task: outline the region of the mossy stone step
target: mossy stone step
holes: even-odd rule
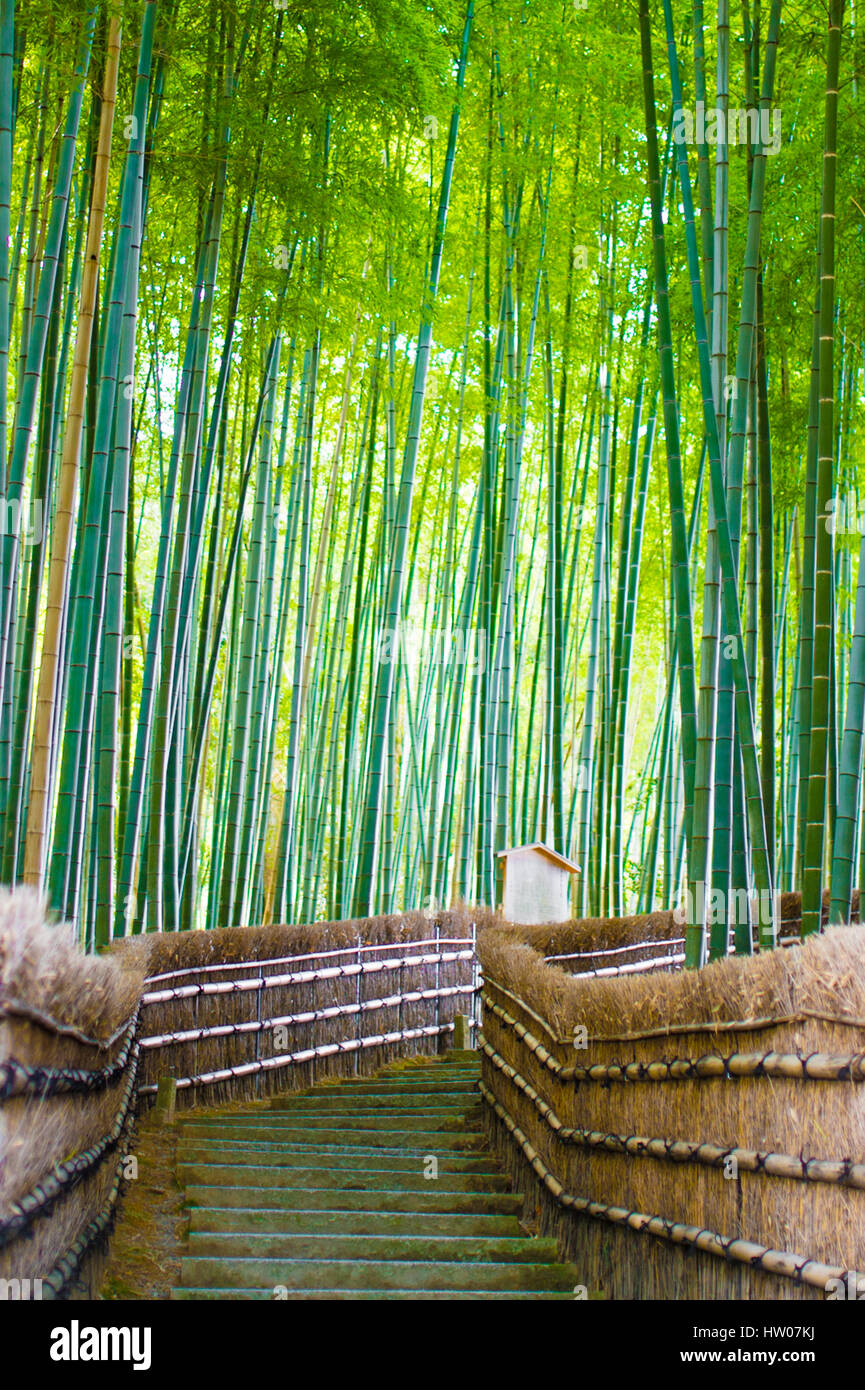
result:
[[[398,1149],[405,1147],[423,1149],[428,1148],[427,1139],[443,1150],[464,1149],[467,1145],[443,1143],[444,1139],[482,1140],[482,1133],[474,1127],[399,1131],[401,1138],[393,1142],[393,1130],[362,1127],[358,1129],[348,1125],[339,1131],[341,1139],[337,1145],[329,1136],[331,1131],[323,1138],[319,1128],[294,1128],[290,1130],[254,1129],[227,1127],[221,1130],[191,1131],[182,1132],[178,1140],[180,1147],[202,1149],[257,1147],[264,1146],[269,1150],[301,1150],[312,1147],[321,1148]],[[481,1143],[470,1147],[486,1147]]]
[[[360,1131],[406,1132],[414,1130],[430,1132],[448,1132],[465,1131],[470,1125],[464,1110],[433,1115],[427,1114],[416,1115],[406,1114],[401,1110],[393,1114],[380,1115],[360,1112],[340,1121],[337,1132],[343,1132],[346,1127]],[[312,1132],[334,1130],[334,1117],[329,1114],[304,1114],[286,1123],[267,1127],[271,1133],[286,1134],[299,1130]],[[236,1129],[243,1130],[243,1126],[227,1121],[217,1128],[222,1133]],[[475,1120],[475,1131],[479,1132],[480,1111]],[[195,1126],[183,1126],[182,1134],[193,1130]]]
[[[574,1300],[573,1291],[539,1290],[534,1291],[516,1290],[511,1291],[448,1289],[437,1290],[417,1289],[358,1290],[354,1289],[325,1289],[281,1290],[277,1296],[272,1288],[175,1288],[171,1295],[172,1300],[183,1301],[225,1300],[236,1301],[379,1301],[402,1300],[422,1301],[441,1300],[453,1301],[472,1300]]]
[[[481,1076],[481,1067],[444,1069],[440,1067],[428,1070],[412,1069],[385,1074],[350,1077],[339,1077],[309,1089],[317,1093],[339,1088],[348,1090],[366,1087],[373,1087],[383,1090],[402,1085],[423,1089],[429,1086],[448,1087],[476,1086]]]
[[[177,1173],[185,1192],[190,1224],[176,1299],[432,1299],[491,1298],[574,1299],[576,1269],[559,1260],[555,1240],[530,1236],[518,1222],[524,1202],[488,1148],[478,1093],[478,1053],[465,1052],[436,1060],[400,1061],[376,1075],[344,1079],[257,1104],[189,1114],[180,1121]],[[437,1159],[436,1177],[430,1173],[429,1157]]]
[[[477,1289],[512,1290],[572,1290],[576,1281],[572,1266],[556,1263],[489,1262],[421,1260],[342,1260],[239,1258],[187,1255],[182,1258],[182,1287],[262,1288],[371,1290],[376,1289],[416,1290],[425,1288],[439,1290]]]
[[[193,1211],[197,1208],[228,1210],[253,1207],[263,1212],[319,1211],[349,1213],[394,1213],[418,1215],[443,1214],[519,1216],[523,1210],[524,1196],[507,1191],[470,1192],[463,1190],[442,1189],[440,1183],[427,1183],[425,1189],[364,1188],[354,1189],[303,1187],[252,1186],[244,1181],[231,1186],[189,1185],[185,1194],[187,1206]]]
[[[470,1096],[450,1097],[397,1096],[393,1097],[368,1096],[304,1097],[277,1110],[271,1109],[198,1117],[193,1111],[180,1118],[180,1127],[199,1124],[218,1126],[231,1123],[282,1126],[290,1126],[308,1118],[326,1118],[334,1113],[360,1116],[366,1114],[398,1117],[402,1114],[427,1114],[442,1118],[468,1112],[482,1113],[482,1102],[477,1092]]]
[[[316,1159],[326,1162],[329,1168],[350,1171],[371,1169],[414,1173],[424,1171],[429,1156],[436,1157],[438,1173],[461,1172],[496,1174],[501,1172],[500,1166],[486,1153],[464,1156],[448,1151],[441,1155],[367,1149],[315,1149],[305,1146],[290,1148],[282,1145],[238,1146],[224,1144],[205,1147],[181,1145],[178,1151],[178,1162],[184,1165],[232,1165],[273,1166],[291,1168],[307,1168]],[[429,1183],[437,1180],[432,1177],[428,1177]]]
[[[346,1077],[327,1079],[344,1081],[383,1080],[406,1075],[425,1074],[445,1076],[461,1072],[478,1072],[482,1063],[479,1051],[461,1052],[453,1050],[434,1058],[426,1057],[419,1060],[400,1059],[387,1065],[378,1071]]]
[[[422,1086],[401,1079],[379,1084],[366,1082],[353,1085],[332,1085],[327,1087],[324,1093],[329,1097],[340,1096],[366,1095],[383,1097],[401,1095],[432,1097],[443,1095],[455,1095],[469,1097],[477,1097],[478,1089],[476,1081],[461,1081],[427,1082]],[[292,1103],[282,1098],[273,1098],[268,1102],[270,1109],[281,1110]]]
[[[450,1214],[408,1212],[340,1211],[318,1211],[312,1210],[278,1211],[239,1207],[230,1209],[198,1207],[189,1212],[190,1235],[200,1232],[215,1233],[229,1232],[318,1235],[426,1236],[522,1237],[524,1233],[515,1215]]]
[[[305,1089],[309,1091],[323,1091],[335,1085],[351,1086],[361,1084],[376,1084],[383,1085],[393,1081],[403,1081],[421,1078],[442,1082],[465,1077],[477,1077],[481,1071],[481,1062],[475,1061],[448,1065],[441,1062],[433,1062],[420,1066],[393,1065],[376,1072],[336,1075],[325,1077]]]
[[[509,1177],[498,1173],[454,1173],[447,1171],[436,1181],[425,1178],[419,1169],[416,1173],[373,1167],[374,1159],[369,1159],[371,1167],[345,1171],[328,1171],[323,1165],[309,1168],[237,1164],[201,1163],[178,1165],[178,1177],[183,1186],[200,1186],[289,1187],[336,1188],[347,1191],[423,1191],[434,1185],[439,1189],[455,1192],[507,1192],[511,1186]]]
[[[482,1112],[474,1106],[431,1110],[378,1109],[363,1111],[338,1111],[285,1113],[272,1123],[256,1117],[226,1118],[218,1122],[200,1121],[177,1126],[181,1138],[208,1136],[217,1138],[230,1135],[251,1136],[263,1134],[277,1138],[292,1130],[303,1129],[343,1128],[349,1122],[353,1127],[383,1129],[389,1126],[396,1129],[415,1128],[428,1131],[457,1126],[480,1132],[482,1127]]]
[[[353,1095],[340,1094],[335,1096],[307,1094],[281,1101],[278,1112],[271,1109],[266,1113],[271,1122],[286,1123],[295,1115],[338,1112],[349,1114],[370,1112],[393,1113],[419,1111],[426,1113],[447,1113],[464,1110],[466,1103],[466,1095],[441,1093],[428,1097],[422,1091],[408,1095],[403,1094]],[[224,1120],[242,1120],[262,1122],[261,1110],[255,1112],[226,1114],[208,1122],[220,1124]],[[184,1124],[195,1123],[195,1112],[190,1112],[181,1119]],[[475,1103],[480,1104],[479,1093],[475,1092]]]
[[[422,1262],[445,1262],[554,1264],[558,1258],[555,1240],[522,1236],[496,1237],[354,1234],[295,1234],[263,1232],[210,1232],[190,1231],[188,1245],[189,1255],[230,1260],[269,1260],[289,1263],[302,1262],[364,1261],[377,1263],[397,1261]]]
[[[451,1149],[465,1151],[486,1147],[484,1137],[479,1131],[468,1129],[461,1131],[420,1129],[416,1130],[395,1128],[383,1130],[365,1127],[315,1128],[294,1127],[280,1131],[280,1141],[294,1145],[313,1145],[331,1144],[337,1147],[357,1146],[362,1147],[378,1147],[395,1150],[407,1148],[425,1151]]]

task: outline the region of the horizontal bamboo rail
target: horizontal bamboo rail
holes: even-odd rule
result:
[[[815,1053],[806,1056],[796,1053],[760,1052],[704,1055],[698,1058],[659,1059],[647,1062],[595,1064],[587,1067],[574,1065],[564,1066],[515,1018],[484,993],[481,998],[490,1011],[510,1028],[545,1067],[561,1081],[589,1082],[607,1085],[613,1082],[662,1082],[671,1080],[750,1079],[768,1077],[800,1080],[865,1081],[865,1051],[838,1056]]]
[[[319,960],[344,955],[358,956],[358,948],[363,954],[379,951],[394,951],[396,942],[365,943],[359,948],[356,945],[306,953],[268,958],[254,958],[246,962],[239,960],[186,966],[182,968],[148,976],[144,983],[148,985],[189,974],[209,974],[221,971],[255,969],[260,971],[268,967],[298,963],[308,960]],[[454,946],[473,947],[472,937],[429,937],[400,943],[405,947],[416,949],[427,946]]]
[[[667,966],[681,966],[685,958],[684,953],[677,953],[658,957],[652,958],[618,966],[600,967],[596,969],[578,972],[581,979],[621,976],[649,971],[658,971]]]
[[[346,1054],[365,1055],[371,1049],[441,1037],[452,1031],[453,1012],[461,999],[478,995],[474,934],[430,934],[421,926],[419,937],[371,943],[357,940],[353,945],[314,951],[305,942],[303,954],[288,956],[282,952],[249,961],[222,961],[154,974],[147,978],[141,1000],[144,1024],[140,1047],[150,1060],[138,1087],[141,1098],[155,1096],[160,1075],[171,1073],[181,1093],[195,1087],[277,1074],[280,1070]],[[262,1040],[280,1029],[323,1028],[319,1035],[291,1037],[276,1056],[262,1056]],[[373,1037],[363,1038],[362,1021],[378,1013],[384,1016]],[[375,982],[398,975],[398,985],[373,995]],[[265,992],[282,992],[263,1018]],[[334,1025],[355,1018],[355,1037]],[[227,1003],[232,999],[252,1001],[235,1013]],[[236,1045],[223,1059],[216,1045],[230,1047]],[[156,1009],[157,1026],[145,1027]],[[301,1082],[310,1085],[314,1076],[306,1075]],[[199,1018],[199,1004],[209,1010]],[[166,1060],[154,1065],[164,1051]]]
[[[761,1152],[736,1146],[725,1147],[699,1142],[609,1133],[565,1126],[551,1105],[544,1101],[535,1088],[490,1045],[481,1034],[478,1040],[479,1048],[499,1072],[527,1097],[561,1143],[635,1157],[647,1157],[681,1164],[694,1163],[714,1168],[724,1168],[729,1160],[734,1160],[738,1169],[786,1179],[839,1184],[857,1189],[865,1189],[865,1163],[854,1164],[850,1159],[836,1160],[804,1159],[791,1155],[772,1152]]]
[[[331,1044],[327,1044],[297,1052],[237,1065],[197,1076],[177,1079],[176,1084],[178,1090],[252,1075],[335,1055],[355,1053],[369,1048],[428,1037],[438,1037],[454,1031],[454,1023],[434,1025]],[[156,1084],[139,1088],[138,1095],[155,1094],[157,1090]]]
[[[338,1017],[356,1015],[396,1006],[405,1003],[421,1002],[474,994],[475,988],[471,984],[418,991],[411,991],[366,1001],[359,1004],[336,1005],[323,1009],[273,1017],[265,1020],[255,1020],[150,1036],[141,1039],[139,1044],[142,1049],[157,1048],[173,1044],[199,1041],[206,1038],[264,1031],[277,1028],[317,1022]]]
[[[684,936],[675,938],[646,940],[623,946],[605,948],[545,956],[545,964],[556,963],[562,961],[592,959],[601,956],[605,957],[625,955],[655,947],[683,945],[685,940]]]
[[[826,1264],[803,1255],[773,1249],[748,1240],[729,1237],[704,1228],[673,1221],[663,1217],[590,1200],[567,1191],[508,1112],[484,1083],[479,1082],[480,1092],[484,1101],[503,1123],[545,1188],[559,1205],[566,1209],[643,1234],[652,1235],[673,1244],[685,1245],[717,1257],[734,1261],[825,1290],[831,1281],[851,1279],[857,1298],[865,1296],[865,1274]]]
[[[440,952],[385,961],[373,961],[270,976],[257,976],[250,979],[235,980],[212,984],[196,984],[158,991],[148,992],[142,995],[142,1007],[182,999],[233,994],[358,976],[397,970],[405,967],[473,960],[473,950],[465,950],[460,952]]]

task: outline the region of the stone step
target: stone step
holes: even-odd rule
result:
[[[480,1066],[458,1070],[437,1068],[426,1070],[414,1069],[388,1074],[382,1073],[376,1076],[339,1077],[323,1083],[318,1087],[309,1088],[306,1092],[296,1092],[288,1094],[326,1094],[336,1089],[355,1090],[372,1087],[386,1091],[396,1086],[406,1086],[422,1091],[431,1086],[443,1088],[476,1088],[481,1075]],[[288,1097],[271,1097],[275,1099]]]
[[[288,1291],[275,1298],[273,1288],[175,1288],[171,1294],[172,1300],[183,1301],[225,1300],[236,1301],[312,1301],[316,1300],[339,1301],[378,1301],[401,1300],[423,1301],[440,1300],[548,1300],[573,1301],[573,1291],[541,1290],[526,1291],[522,1290],[502,1291],[451,1289],[398,1289],[376,1290],[336,1289],[311,1289]]]
[[[515,1215],[426,1214],[411,1212],[286,1210],[280,1211],[240,1207],[230,1209],[198,1207],[189,1211],[190,1233],[266,1233],[290,1235],[348,1235],[434,1237],[522,1237],[524,1233]]]
[[[393,1084],[425,1084],[452,1085],[468,1083],[475,1084],[482,1071],[481,1062],[457,1066],[397,1067],[366,1075],[334,1076],[306,1089],[322,1091],[341,1086],[349,1088],[360,1086],[387,1086]]]
[[[495,1298],[574,1299],[576,1269],[560,1261],[555,1240],[529,1236],[519,1222],[524,1200],[489,1149],[478,1092],[478,1054],[465,1052],[433,1061],[394,1063],[376,1076],[359,1076],[242,1107],[190,1113],[180,1121],[177,1176],[187,1195],[188,1237],[175,1299],[333,1300]],[[437,1178],[428,1177],[430,1156],[437,1159]]]
[[[501,1172],[501,1166],[486,1153],[464,1156],[449,1151],[442,1155],[423,1155],[384,1151],[380,1149],[357,1149],[315,1148],[310,1146],[258,1145],[179,1145],[178,1162],[184,1165],[242,1165],[308,1168],[314,1162],[320,1161],[331,1169],[342,1171],[369,1170],[417,1173],[425,1172],[428,1157],[437,1158],[438,1172],[464,1172],[497,1174]],[[428,1183],[438,1181],[437,1177],[427,1176]]]
[[[479,1123],[472,1124],[471,1119],[467,1120],[465,1109],[454,1113],[436,1114],[422,1113],[417,1116],[400,1111],[395,1114],[381,1114],[360,1112],[341,1118],[330,1114],[292,1114],[290,1119],[269,1125],[256,1119],[241,1124],[227,1120],[218,1126],[203,1126],[218,1134],[253,1127],[275,1134],[287,1134],[296,1129],[307,1131],[331,1131],[342,1133],[347,1128],[360,1131],[364,1130],[403,1133],[410,1131],[454,1133],[459,1132],[481,1133]],[[199,1127],[193,1124],[182,1126],[181,1134],[196,1132]],[[482,1114],[479,1110],[472,1118],[479,1122]],[[335,1130],[335,1121],[339,1118],[339,1127]]]
[[[425,1191],[434,1184],[419,1171],[415,1173],[372,1168],[347,1171],[329,1171],[321,1166],[302,1168],[239,1164],[197,1163],[178,1165],[178,1182],[183,1186],[330,1188],[346,1191]],[[435,1182],[436,1189],[457,1192],[499,1193],[510,1190],[510,1178],[503,1174],[493,1173],[449,1173]]]
[[[189,1185],[186,1190],[186,1201],[191,1213],[198,1208],[226,1211],[254,1207],[265,1213],[299,1212],[392,1213],[418,1215],[437,1214],[475,1216],[519,1216],[523,1210],[524,1196],[506,1191],[441,1190],[438,1184],[426,1183],[426,1190],[396,1189],[392,1188],[346,1190],[337,1188],[254,1186],[241,1182],[234,1186]]]
[[[422,1065],[409,1065],[405,1063],[396,1063],[383,1068],[377,1073],[370,1073],[328,1078],[320,1083],[322,1088],[334,1084],[347,1084],[408,1078],[423,1077],[439,1080],[449,1079],[453,1077],[478,1075],[482,1066],[478,1054],[473,1054],[470,1059],[449,1063],[439,1061],[427,1062]]]
[[[316,1093],[303,1092],[296,1095],[283,1095],[278,1106],[270,1101],[260,1101],[255,1105],[245,1105],[219,1111],[208,1109],[204,1114],[209,1122],[215,1125],[229,1119],[284,1119],[295,1111],[299,1113],[329,1111],[337,1106],[353,1113],[381,1108],[390,1111],[449,1111],[481,1104],[480,1091],[475,1088],[469,1091],[432,1091],[431,1096],[424,1091],[374,1091],[370,1094],[356,1095],[344,1090],[331,1094],[324,1090]],[[183,1123],[196,1119],[197,1111],[187,1111],[177,1117]]]
[[[330,1097],[359,1095],[378,1096],[388,1096],[401,1095],[430,1097],[448,1095],[472,1098],[478,1095],[477,1081],[430,1082],[419,1085],[401,1080],[389,1082],[344,1084],[328,1086],[325,1093]],[[279,1097],[271,1100],[268,1106],[274,1110],[279,1110],[291,1104],[291,1099]]]
[[[359,1074],[350,1076],[329,1078],[319,1083],[323,1088],[335,1081],[344,1083],[359,1082],[374,1080],[387,1080],[404,1076],[410,1077],[421,1075],[443,1078],[461,1074],[477,1074],[481,1067],[481,1058],[479,1052],[469,1052],[453,1058],[424,1059],[422,1062],[414,1063],[404,1060],[390,1063],[376,1073]]]
[[[475,1048],[461,1048],[451,1047],[432,1056],[417,1054],[413,1056],[398,1056],[394,1062],[389,1062],[382,1069],[382,1074],[393,1072],[411,1072],[421,1066],[446,1066],[470,1066],[480,1061],[480,1052]]]
[[[294,1126],[280,1131],[280,1141],[292,1145],[314,1145],[320,1148],[332,1145],[339,1147],[353,1146],[394,1150],[410,1149],[425,1153],[449,1149],[464,1152],[476,1151],[485,1147],[485,1139],[482,1133],[467,1129],[463,1131],[386,1129],[362,1128],[308,1128]]]
[[[286,1267],[311,1261],[329,1263],[340,1261],[384,1263],[396,1261],[454,1263],[470,1262],[478,1264],[519,1262],[536,1265],[557,1263],[557,1248],[555,1240],[522,1236],[502,1237],[350,1234],[290,1234],[279,1232],[224,1232],[190,1231],[188,1245],[189,1257],[211,1257],[229,1261],[266,1260],[285,1263]]]
[[[187,1255],[182,1258],[181,1278],[183,1287],[258,1288],[371,1290],[376,1289],[416,1290],[420,1289],[449,1290],[463,1289],[488,1290],[572,1290],[576,1282],[573,1266],[555,1263],[484,1262],[420,1260],[367,1261],[363,1260],[287,1260],[260,1258],[227,1258]]]
[[[424,1097],[423,1093],[388,1095],[384,1093],[377,1095],[337,1096],[331,1097],[326,1094],[304,1094],[282,1100],[278,1112],[269,1106],[253,1109],[219,1113],[209,1112],[206,1121],[198,1117],[195,1111],[186,1112],[178,1117],[181,1126],[198,1123],[220,1124],[227,1122],[288,1123],[295,1114],[329,1114],[333,1112],[356,1114],[369,1112],[388,1114],[410,1113],[417,1111],[445,1116],[455,1111],[461,1114],[466,1108],[466,1096],[445,1094]],[[481,1105],[476,1093],[476,1107]]]
[[[219,1119],[240,1114],[268,1115],[273,1111],[309,1102],[324,1103],[334,1099],[359,1104],[379,1099],[389,1104],[413,1103],[415,1099],[434,1105],[465,1102],[466,1096],[477,1098],[480,1071],[443,1080],[438,1068],[431,1077],[412,1080],[400,1075],[387,1079],[382,1076],[351,1078],[342,1077],[307,1089],[286,1091],[257,1101],[235,1102],[206,1107],[206,1116]],[[178,1119],[194,1118],[196,1111],[184,1111]]]
[[[180,1150],[206,1150],[214,1152],[300,1152],[315,1150],[322,1153],[340,1151],[409,1153],[432,1152],[470,1157],[489,1150],[483,1142],[470,1142],[483,1137],[472,1130],[403,1132],[394,1142],[394,1132],[387,1130],[346,1128],[337,1140],[315,1129],[293,1130],[285,1134],[265,1131],[241,1132],[230,1130],[216,1134],[181,1136],[178,1141]],[[466,1142],[456,1144],[447,1141],[456,1137]]]
[[[417,1107],[407,1110],[376,1107],[367,1111],[335,1109],[309,1113],[300,1111],[281,1113],[278,1119],[271,1122],[254,1117],[226,1117],[220,1121],[204,1120],[184,1123],[177,1126],[179,1136],[219,1136],[231,1133],[254,1136],[259,1133],[278,1137],[286,1130],[306,1127],[314,1120],[313,1128],[336,1127],[342,1128],[346,1123],[363,1126],[370,1121],[384,1122],[371,1126],[377,1128],[389,1124],[396,1128],[403,1128],[403,1118],[411,1120],[415,1127],[435,1130],[462,1125],[474,1133],[482,1133],[482,1112],[462,1107],[429,1109]]]
[[[226,1118],[218,1122],[202,1121],[177,1126],[180,1137],[217,1137],[229,1135],[250,1136],[265,1135],[277,1138],[294,1129],[330,1129],[359,1128],[404,1130],[411,1127],[426,1132],[468,1132],[482,1135],[482,1112],[461,1108],[428,1110],[418,1108],[407,1111],[375,1108],[368,1111],[340,1110],[317,1112],[284,1112],[275,1122],[269,1123],[256,1118]]]

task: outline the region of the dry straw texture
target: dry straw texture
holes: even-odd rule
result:
[[[79,949],[73,928],[61,923],[49,924],[45,900],[28,888],[12,890],[0,889],[0,1007],[7,1018],[16,1011],[16,1003],[46,1016],[56,1026],[67,1026],[103,1042],[135,1009],[143,977],[142,960],[134,950],[112,960],[84,955]]]
[[[125,1051],[124,1025],[137,1009],[142,992],[304,972],[365,960],[406,960],[399,968],[225,994],[173,998],[141,1009],[138,1037],[200,1029],[375,1001],[422,991],[447,991],[435,998],[406,999],[355,1013],[293,1024],[277,1049],[271,1029],[178,1043],[140,1051],[137,1077],[126,1068],[94,1092],[48,1095],[10,1094],[0,1107],[0,1224],[16,1215],[18,1201],[30,1202],[59,1164],[88,1151],[109,1135],[128,1085],[147,1086],[166,1074],[182,1077],[240,1065],[276,1054],[423,1027],[448,1027],[457,1012],[469,1012],[473,965],[465,959],[419,961],[420,956],[459,954],[448,938],[471,938],[471,923],[465,912],[442,913],[435,921],[420,913],[352,922],[166,935],[119,942],[105,959],[82,955],[68,927],[48,925],[43,900],[24,890],[0,895],[0,1062],[19,1062],[18,1080],[32,1068],[77,1070],[86,1074],[111,1067]],[[128,1140],[124,1133],[101,1162],[29,1223],[28,1231],[0,1247],[0,1278],[44,1280],[112,1208],[118,1185],[118,1164]],[[179,1104],[196,1104],[204,1094],[207,1104],[308,1086],[321,1077],[376,1069],[397,1055],[434,1051],[439,1038],[423,1037],[180,1091]],[[168,972],[172,979],[152,980]]]
[[[566,924],[560,933],[544,928],[487,930],[478,945],[488,996],[538,1038],[562,1067],[620,1064],[743,1053],[856,1054],[865,1049],[865,927],[836,929],[797,947],[751,958],[729,958],[695,972],[654,972],[610,979],[584,979],[544,962],[543,955],[576,948],[580,925]],[[693,1080],[584,1082],[562,1080],[532,1053],[514,1028],[485,1006],[483,1031],[486,1043],[533,1087],[567,1128],[622,1136],[699,1143],[800,1157],[861,1162],[865,1159],[865,1083],[762,1077]],[[737,1178],[724,1178],[723,1168],[561,1142],[531,1099],[488,1057],[483,1058],[484,1081],[569,1193],[849,1268],[865,1271],[865,1193],[836,1182],[813,1182],[740,1170]],[[499,1120],[490,1117],[497,1144],[536,1205],[542,1226],[558,1235],[587,1285],[612,1297],[673,1298],[821,1297],[819,1290],[567,1212],[539,1184]],[[585,1028],[589,1044],[578,1050],[571,1042],[576,1028]],[[598,924],[590,924],[587,949],[596,949]]]
[[[122,962],[86,957],[76,945],[72,930],[62,925],[48,925],[43,899],[26,889],[0,892],[0,1065],[12,1058],[26,1067],[74,1069],[89,1072],[110,1066],[124,1049],[123,1025],[136,1011],[144,976],[133,952]],[[91,1148],[112,1129],[128,1076],[122,1069],[112,1083],[94,1092],[38,1096],[14,1093],[0,1104],[0,1224],[9,1219],[14,1204],[35,1190],[57,1164]],[[0,1278],[48,1278],[59,1259],[104,1210],[116,1183],[118,1152],[116,1148],[82,1180],[69,1188],[44,1215],[37,1215],[25,1233],[0,1250]]]
[[[126,1067],[98,1090],[40,1097],[9,1094],[0,1108],[0,1225],[16,1216],[16,1202],[30,1202],[57,1165],[98,1145],[111,1131],[125,1093],[169,1075],[182,1078],[346,1040],[423,1028],[449,1028],[456,1013],[471,1011],[472,960],[453,959],[412,963],[412,957],[467,953],[448,939],[472,937],[472,922],[465,912],[396,915],[363,921],[152,936],[117,943],[106,958],[84,957],[67,927],[47,925],[43,900],[25,890],[0,895],[0,1062],[19,1062],[17,1082],[33,1067],[94,1072],[121,1061],[126,1041],[123,1029],[147,991],[328,969],[338,964],[409,959],[397,968],[218,994],[195,994],[141,1007],[138,1037],[218,1027],[343,1006],[354,1006],[435,990],[438,997],[397,1000],[359,1012],[292,1024],[277,1048],[272,1029],[204,1038],[140,1050],[137,1077]],[[128,1144],[125,1131],[99,1164],[29,1224],[29,1235],[19,1235],[0,1248],[0,1279],[48,1279],[60,1261],[76,1275],[78,1245],[111,1212],[117,1192],[119,1160]],[[179,1091],[179,1104],[217,1103],[308,1086],[324,1077],[374,1070],[398,1055],[434,1051],[441,1038],[421,1037]]]
[[[496,928],[502,938],[529,945],[542,956],[575,952],[588,953],[647,944],[628,959],[639,960],[651,955],[650,943],[682,938],[684,914],[668,910],[616,918],[591,918],[532,926],[508,923],[500,913],[486,908],[471,909],[479,928]],[[801,893],[781,893],[778,899],[779,937],[788,939],[799,935],[801,920]],[[568,968],[577,972],[596,968],[599,962],[588,960]],[[858,921],[859,897],[857,889],[853,894],[852,919]],[[823,926],[828,922],[829,895],[827,891],[823,897]]]
[[[469,927],[469,917],[465,912],[441,913],[433,920],[420,911],[373,918],[290,926],[278,925],[150,935],[116,943],[112,953],[121,959],[130,951],[146,951],[146,974],[150,976],[170,971],[234,962],[252,962],[317,951],[321,952],[355,944],[359,940],[373,945],[421,939],[432,934],[435,920],[439,920],[443,934],[465,935]]]
[[[450,1025],[456,1013],[470,1012],[471,960],[449,960],[334,978],[286,983],[265,989],[168,999],[143,1006],[140,1030],[143,1038],[293,1016],[340,1006],[355,1006],[427,990],[463,990],[440,997],[392,1003],[355,1013],[287,1025],[285,1038],[277,1038],[272,1028],[171,1042],[157,1048],[142,1047],[139,1085],[152,1088],[163,1075],[185,1079],[312,1048],[418,1028]],[[255,977],[265,978],[380,960],[436,954],[435,945],[419,948],[412,943],[471,938],[472,919],[462,910],[436,914],[410,913],[363,920],[288,927],[240,928],[146,937],[148,992]],[[398,1056],[436,1051],[437,1038],[425,1037],[343,1053],[178,1090],[178,1105],[216,1104],[307,1087],[329,1077],[373,1071]],[[128,947],[143,949],[138,941],[117,946],[120,957]],[[443,944],[440,952],[455,955],[461,948]],[[357,953],[362,946],[381,946],[386,950]]]

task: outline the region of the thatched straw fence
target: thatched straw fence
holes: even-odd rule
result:
[[[99,1249],[112,1221],[135,1103],[137,1057],[136,1028],[143,977],[140,960],[132,951],[122,962],[84,957],[68,928],[45,926],[44,905],[38,896],[24,889],[11,893],[0,889],[0,1289],[3,1297],[59,1297],[74,1287],[89,1293],[98,1283]]]
[[[68,928],[46,925],[45,905],[35,893],[0,891],[0,1298],[53,1298],[98,1293],[102,1257],[124,1179],[124,1159],[132,1153],[134,1116],[150,1103],[161,1078],[175,1078],[178,1105],[215,1104],[309,1086],[325,1077],[373,1071],[396,1056],[435,1052],[447,1044],[457,1014],[473,1016],[478,988],[474,923],[466,913],[417,914],[305,927],[251,928],[145,937],[118,943],[107,958],[85,957]]]
[[[392,916],[358,922],[176,934],[120,942],[106,958],[83,957],[67,928],[46,926],[42,901],[21,889],[0,897],[0,1296],[28,1296],[21,1283],[39,1280],[42,1298],[96,1290],[99,1247],[110,1231],[136,1112],[151,1102],[161,1078],[174,1077],[179,1105],[216,1104],[308,1086],[327,1077],[373,1071],[394,1057],[446,1047],[457,1014],[473,1015],[479,983],[475,937],[483,970],[482,1090],[493,1140],[536,1212],[540,1228],[555,1234],[590,1291],[631,1298],[824,1297],[834,1278],[865,1293],[865,928],[836,929],[800,944],[798,897],[781,901],[782,937],[790,947],[763,956],[727,959],[698,972],[681,972],[682,927],[673,913],[520,929],[483,910]]]
[[[152,1097],[162,1076],[176,1079],[178,1106],[261,1097],[291,1088],[306,1088],[327,1077],[374,1071],[397,1056],[436,1052],[453,1032],[455,1014],[473,1014],[477,990],[474,924],[465,911],[417,913],[311,926],[232,929],[149,937],[148,977],[141,1002],[139,1096]]]
[[[482,1087],[492,1137],[545,1232],[555,1235],[589,1291],[615,1299],[749,1299],[844,1297],[835,1279],[865,1295],[865,927],[840,928],[762,956],[730,958],[691,973],[676,968],[678,925],[670,912],[639,918],[518,929],[490,917],[478,943],[483,976]]]

